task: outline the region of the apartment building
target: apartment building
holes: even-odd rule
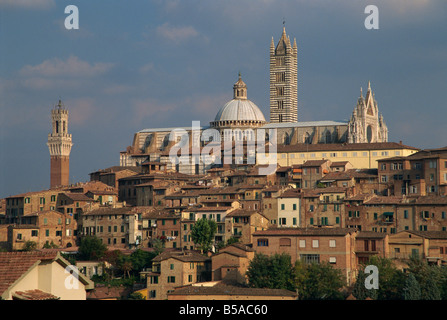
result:
[[[236,209],[226,214],[225,219],[225,240],[232,238],[238,239],[239,242],[243,244],[250,244],[252,241],[252,234],[259,230],[263,230],[267,229],[270,224],[267,218],[257,210]]]
[[[329,187],[325,188],[318,188],[306,190],[303,190],[301,199],[302,203],[301,208],[301,227],[320,226],[329,226],[342,227],[344,220],[344,207],[343,202],[347,195],[349,195],[350,189],[343,187]]]
[[[389,195],[394,195],[398,196],[403,195],[415,196],[434,195],[447,195],[447,148],[441,148],[439,149],[433,149],[423,150],[408,156],[393,157],[379,160],[378,172],[379,181],[386,189]]]
[[[238,283],[246,283],[246,275],[250,262],[253,258],[255,253],[251,246],[245,245],[241,243],[234,243],[232,244],[220,249],[219,252],[211,256],[212,272],[212,280],[214,281],[226,279],[225,280],[235,281]]]
[[[64,248],[74,246],[77,244],[77,236],[76,231],[78,227],[77,225],[77,221],[69,214],[51,210],[46,210],[27,214],[21,217],[17,224],[9,224],[8,229],[7,242],[9,250],[22,250],[29,241],[34,242],[39,250],[40,249],[48,245]]]
[[[328,262],[336,268],[341,270],[346,279],[348,285],[355,281],[357,266],[357,259],[355,255],[355,238],[359,232],[356,229],[323,227],[319,228],[273,228],[266,230],[258,231],[253,234],[253,248],[255,252],[270,255],[277,253],[285,253],[291,256],[291,262],[294,263],[297,259],[305,263],[315,263]]]
[[[275,207],[277,208],[277,214],[273,220],[278,227],[297,227],[301,226],[301,194],[300,190],[294,189],[290,189],[283,192],[276,199],[277,203]]]
[[[447,259],[447,232],[441,231],[403,231],[389,236],[389,257],[392,259],[399,259],[404,260],[408,259],[412,256],[415,256],[424,259],[428,262],[434,264],[444,264]]]
[[[168,294],[178,287],[187,285],[198,282],[207,281],[211,280],[211,260],[210,258],[195,251],[187,250],[165,250],[164,252],[155,257],[152,261],[152,272],[148,273],[147,278],[147,282],[148,300],[166,300]]]
[[[328,159],[333,162],[347,161],[352,164],[353,168],[364,169],[378,169],[378,160],[396,156],[408,156],[420,150],[417,148],[394,142],[380,142],[376,143],[350,143],[310,144],[277,145],[277,157],[279,166],[290,166],[304,163],[309,160],[321,160]]]
[[[143,234],[142,233],[142,217],[145,209],[140,207],[125,207],[117,208],[103,207],[83,214],[82,221],[82,236],[93,235],[97,237],[105,244],[110,247],[123,248],[134,248],[142,245]]]
[[[152,242],[154,239],[158,239],[162,241],[165,248],[179,248],[183,247],[181,233],[182,228],[181,219],[181,214],[180,210],[174,209],[153,208],[147,207],[148,209],[142,215],[142,233],[143,247],[152,246]]]

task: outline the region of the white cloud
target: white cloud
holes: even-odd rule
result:
[[[103,74],[108,71],[114,66],[110,63],[97,63],[91,64],[85,61],[80,60],[77,56],[70,56],[66,61],[56,58],[46,60],[40,64],[34,66],[28,65],[25,66],[19,71],[20,75],[27,76],[62,77],[92,77]]]
[[[198,31],[192,26],[184,26],[180,27],[172,26],[167,22],[162,25],[157,27],[156,31],[158,35],[170,41],[177,43],[182,42],[195,37],[199,35]]]
[[[139,72],[142,74],[146,74],[148,73],[154,69],[154,64],[152,63],[148,63],[146,64],[141,67],[140,66]]]
[[[0,0],[0,6],[3,7],[15,7],[29,9],[46,9],[51,7],[55,5],[55,1],[53,0]]]

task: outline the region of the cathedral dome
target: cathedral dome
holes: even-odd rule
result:
[[[265,117],[259,108],[251,101],[247,99],[244,100],[240,99],[233,99],[228,102],[220,109],[215,118],[215,121],[243,121],[247,120],[252,121],[265,121]]]
[[[239,73],[239,80],[233,85],[234,94],[233,99],[227,102],[218,112],[213,123],[215,127],[223,124],[230,125],[253,125],[264,124],[266,121],[262,112],[255,103],[247,99],[247,91],[245,83],[242,80]]]

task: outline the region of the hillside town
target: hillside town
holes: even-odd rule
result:
[[[182,136],[172,135],[174,128],[150,128],[137,130],[130,145],[119,154],[119,165],[88,172],[88,181],[69,181],[70,155],[72,146],[68,110],[60,100],[51,111],[51,129],[47,143],[50,154],[50,187],[46,189],[12,195],[0,200],[0,298],[6,300],[102,300],[125,299],[156,300],[289,300],[326,298],[369,299],[402,298],[401,292],[361,295],[365,266],[374,261],[390,262],[401,279],[411,279],[408,270],[415,270],[415,258],[422,267],[443,267],[447,262],[447,148],[423,149],[388,140],[388,128],[381,114],[370,81],[365,96],[362,90],[348,122],[325,121],[299,122],[297,106],[297,44],[291,41],[284,27],[279,42],[270,44],[270,122],[266,121],[260,109],[247,98],[247,88],[240,73],[233,87],[233,98],[222,107],[208,126],[182,129]],[[323,268],[316,281],[326,275],[338,283],[328,291],[311,294],[312,283],[306,283],[307,276],[291,278],[291,274],[304,270],[309,274],[319,266]],[[184,151],[185,162],[171,162],[171,155],[184,136],[188,138]],[[215,137],[211,164],[201,157],[207,146],[198,136]],[[419,289],[427,297],[447,297],[447,285],[444,278],[443,293],[431,294],[434,285],[428,282]],[[251,155],[250,142],[258,136],[267,147]],[[259,160],[273,154],[275,158],[272,170],[266,172],[267,165]],[[230,152],[230,163],[220,163],[215,160]],[[282,283],[259,281],[269,278],[285,279]],[[263,266],[275,265],[258,278]],[[432,279],[419,273],[417,279]],[[289,272],[284,278],[281,270]]]
[[[402,266],[411,255],[417,254],[431,264],[443,265],[447,258],[447,179],[447,148],[427,150],[420,150],[407,157],[392,157],[379,160],[377,169],[356,169],[348,162],[324,160],[309,160],[300,165],[280,166],[270,175],[260,176],[258,165],[238,165],[211,169],[205,175],[188,175],[168,170],[164,163],[148,161],[137,167],[111,167],[90,173],[90,181],[67,186],[15,195],[2,200],[0,220],[0,238],[2,247],[6,252],[0,253],[0,265],[10,255],[17,259],[29,260],[29,265],[62,259],[60,253],[76,252],[82,237],[95,236],[110,250],[119,250],[127,255],[138,249],[154,252],[157,243],[162,243],[162,252],[152,259],[152,268],[139,274],[147,281],[142,290],[146,299],[183,299],[216,296],[230,298],[234,296],[268,299],[297,299],[294,292],[269,290],[259,291],[235,286],[230,291],[214,286],[225,278],[245,284],[248,267],[256,252],[265,254],[288,253],[293,261],[325,262],[342,271],[348,286],[354,284],[360,265],[375,255],[391,259]],[[201,219],[214,220],[218,226],[210,250],[203,254],[192,238],[193,225]],[[85,283],[83,298],[91,298],[95,288],[88,276],[97,273],[102,264],[98,261],[80,262],[76,263],[83,273],[82,278]],[[34,296],[31,292],[14,291],[12,282],[2,288],[2,298],[7,299],[24,296]],[[42,295],[45,290],[33,288],[37,296]],[[34,243],[34,251],[25,250],[30,243]],[[2,277],[11,270],[5,270],[2,264]]]

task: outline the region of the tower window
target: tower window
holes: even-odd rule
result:
[[[276,81],[279,82],[285,82],[285,72],[280,72],[276,73]]]
[[[277,87],[276,90],[277,96],[284,96],[284,87]]]
[[[55,125],[56,133],[59,133],[59,121],[56,121]]]
[[[277,104],[278,109],[283,109],[284,105],[284,101],[283,100],[279,100],[278,99]]]

